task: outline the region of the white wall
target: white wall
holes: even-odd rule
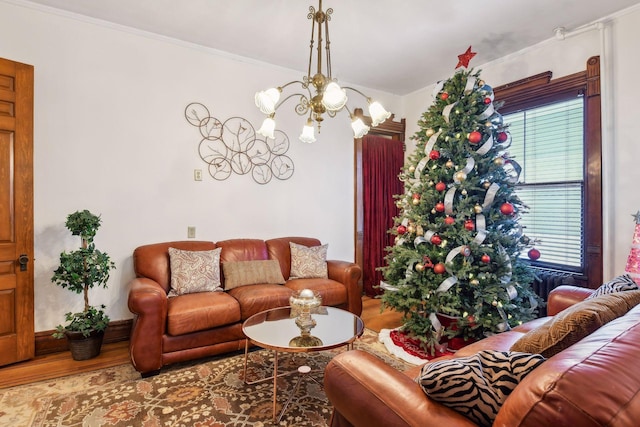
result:
[[[640,86],[636,83],[640,60],[637,51],[637,42],[640,38],[640,7],[635,6],[605,20],[601,29],[595,28],[588,31],[577,31],[562,40],[553,38],[514,54],[486,64],[470,64],[482,70],[482,78],[491,86],[497,86],[546,71],[553,71],[553,79],[584,70],[589,57],[597,55],[601,57],[601,76],[603,111],[603,200],[604,232],[604,280],[609,279],[624,272],[635,224],[632,217],[640,208],[640,193],[636,190],[640,179],[640,170],[637,163],[640,159],[640,145],[637,140],[640,133],[640,122],[637,118],[637,107],[640,96]],[[407,123],[407,136],[413,135],[418,129],[417,122],[421,115],[431,105],[434,83],[405,97],[404,101]],[[409,141],[407,152],[411,153],[416,145]]]
[[[35,229],[35,331],[50,330],[63,321],[63,313],[82,309],[82,297],[57,287],[49,281],[61,251],[76,248],[80,243],[63,227],[67,214],[85,208],[102,216],[103,224],[96,238],[96,246],[111,255],[117,266],[106,290],[92,290],[90,303],[105,304],[112,321],[131,318],[127,305],[128,281],[133,277],[132,250],[139,245],[156,242],[187,239],[187,226],[197,227],[197,239],[217,241],[232,238],[268,238],[292,235],[316,237],[329,245],[329,258],[354,260],[353,189],[353,140],[346,112],[325,121],[317,142],[310,145],[297,141],[305,119],[295,115],[292,104],[279,111],[278,124],[290,137],[289,155],[296,166],[292,179],[259,185],[248,176],[233,175],[225,181],[216,181],[206,174],[206,166],[198,155],[199,132],[184,118],[184,109],[190,102],[202,102],[220,121],[236,116],[247,118],[257,130],[264,118],[252,103],[255,91],[303,77],[304,72],[291,71],[102,23],[54,13],[36,6],[0,2],[0,57],[35,65],[34,191]],[[371,91],[396,113],[400,98]],[[205,171],[202,183],[193,181],[194,168]]]

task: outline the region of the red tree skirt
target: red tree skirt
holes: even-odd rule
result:
[[[434,356],[421,348],[418,340],[411,338],[405,333],[396,329],[392,330],[384,329],[379,332],[379,340],[384,343],[388,351],[392,354],[410,363],[416,364],[420,364],[437,357],[454,354],[448,350],[445,345],[442,350],[436,349]]]

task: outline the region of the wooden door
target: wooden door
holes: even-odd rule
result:
[[[35,350],[34,324],[33,257],[33,66],[19,63],[0,58],[0,366],[32,358]]]

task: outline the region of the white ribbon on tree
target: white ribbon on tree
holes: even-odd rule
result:
[[[437,334],[438,338],[440,337],[442,326],[441,322],[440,322],[435,313],[431,313],[429,316],[429,319],[433,327]]]
[[[469,76],[466,83],[464,91],[464,93],[468,95],[469,94],[472,92],[475,86],[476,81],[477,81],[476,77],[472,76]]]
[[[450,115],[451,111],[455,106],[458,103],[456,102],[453,103],[448,105],[443,109],[443,113],[442,114],[444,118],[446,123],[449,123],[450,121]]]
[[[449,215],[453,214],[453,202],[455,195],[456,191],[456,187],[453,186],[449,188],[449,189],[445,195],[444,201],[445,207],[445,212],[448,216]]]
[[[437,293],[443,293],[448,291],[451,287],[457,283],[458,283],[458,278],[455,276],[450,276],[442,282],[436,290]]]
[[[493,115],[495,113],[495,109],[493,104],[489,104],[488,107],[477,117],[482,120],[486,119]]]
[[[500,245],[498,248],[498,252],[504,257],[505,261],[505,265],[507,269],[508,270],[506,274],[500,278],[501,283],[506,284],[510,282],[511,281],[512,273],[512,264],[509,256],[504,248]]]
[[[433,90],[432,95],[433,98],[436,98],[438,94],[442,90],[444,86],[445,80],[442,80],[437,82]]]
[[[511,183],[515,184],[519,181],[519,177],[522,171],[522,167],[515,160],[509,159],[510,160],[506,161],[503,167],[509,176],[508,181]],[[508,167],[510,166],[513,172],[511,174]]]
[[[490,207],[493,203],[496,195],[499,189],[500,189],[500,185],[496,183],[492,183],[487,191],[487,192],[482,206],[484,211],[485,210]]]
[[[477,233],[474,239],[474,242],[479,245],[483,243],[486,238],[487,234],[486,229],[486,220],[484,214],[477,214],[475,220]]]
[[[493,135],[491,135],[491,136],[477,151],[476,149],[476,154],[480,155],[484,155],[488,153],[489,151],[493,146],[495,141]]]
[[[468,175],[473,169],[475,165],[475,161],[472,157],[468,157],[467,160],[465,167],[454,174],[454,182],[458,183],[463,182],[457,178],[456,175],[457,173],[462,172],[466,175]]]
[[[465,245],[461,245],[457,247],[452,249],[447,255],[445,259],[445,267],[448,272],[451,273],[449,267],[448,267],[453,260],[456,256],[462,253],[462,249],[463,249],[467,246]]]
[[[433,149],[436,143],[438,138],[442,132],[442,130],[440,130],[433,134],[429,139],[425,145],[424,151],[426,156],[422,158],[416,167],[414,172],[414,176],[415,180],[419,180],[423,171],[430,159],[429,154]]]

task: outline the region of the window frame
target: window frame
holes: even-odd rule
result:
[[[579,276],[575,277],[577,284],[596,289],[602,282],[603,272],[603,258],[602,251],[603,241],[602,208],[602,137],[600,83],[600,56],[593,56],[587,60],[586,70],[553,80],[551,70],[494,88],[495,101],[504,103],[500,110],[503,115],[556,102],[571,97],[584,96],[584,204],[583,208],[584,232],[582,245],[584,254],[584,264]]]

